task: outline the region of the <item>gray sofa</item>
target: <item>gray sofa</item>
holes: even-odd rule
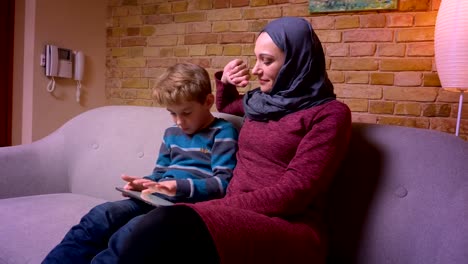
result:
[[[330,250],[329,263],[346,263],[453,264],[468,263],[468,143],[452,135],[434,131],[403,127],[363,124],[353,124],[353,133],[350,151],[331,188],[327,210],[327,215],[330,226]],[[119,176],[123,173],[138,175],[146,175],[152,170],[164,128],[172,123],[166,109],[151,107],[121,106],[107,106],[88,111],[74,118],[52,134],[32,144],[0,148],[0,263],[39,263],[51,248],[60,241],[67,230],[73,225],[92,207],[107,200],[114,200],[123,198],[113,187],[124,185]],[[240,125],[242,119],[217,113],[215,114]]]

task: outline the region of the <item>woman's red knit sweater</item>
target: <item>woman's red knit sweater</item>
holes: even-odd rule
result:
[[[276,121],[260,122],[246,118],[240,132],[238,143],[237,164],[225,198],[189,205],[195,209],[204,220],[214,240],[222,263],[244,264],[253,263],[324,263],[326,238],[324,234],[324,226],[321,218],[323,211],[325,193],[345,154],[349,143],[351,128],[351,117],[349,107],[336,100],[290,114]],[[241,97],[234,86],[224,86],[217,79],[217,106],[219,111],[239,115],[243,114]]]

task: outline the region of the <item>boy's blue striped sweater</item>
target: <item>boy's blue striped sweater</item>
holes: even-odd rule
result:
[[[236,164],[236,159],[238,131],[230,122],[216,117],[210,126],[192,135],[187,135],[178,126],[173,126],[166,129],[160,149],[158,158],[152,175],[144,177],[156,181],[173,180],[177,180],[177,193],[175,197],[164,197],[174,201],[179,201],[194,202],[223,197],[232,175],[233,170]]]

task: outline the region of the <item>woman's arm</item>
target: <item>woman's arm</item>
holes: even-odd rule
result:
[[[216,89],[216,104],[218,111],[235,115],[242,116],[244,115],[244,111],[243,107],[242,100],[243,95],[240,95],[236,87],[238,86],[243,87],[247,86],[250,78],[249,71],[245,62],[239,59],[235,59],[227,63],[222,72],[215,73]]]
[[[240,95],[235,85],[229,84],[223,84],[221,81],[221,75],[224,73],[222,72],[215,73],[216,91],[216,106],[218,111],[239,116],[243,116],[244,114],[242,99],[243,95]]]

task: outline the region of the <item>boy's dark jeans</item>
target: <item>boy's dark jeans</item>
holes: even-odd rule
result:
[[[117,263],[117,255],[123,244],[123,240],[127,237],[143,214],[145,214],[156,207],[152,206],[140,201],[132,199],[126,199],[120,201],[108,202],[98,205],[92,209],[81,219],[80,223],[71,228],[64,238],[47,256],[42,263],[44,264],[59,263]]]

